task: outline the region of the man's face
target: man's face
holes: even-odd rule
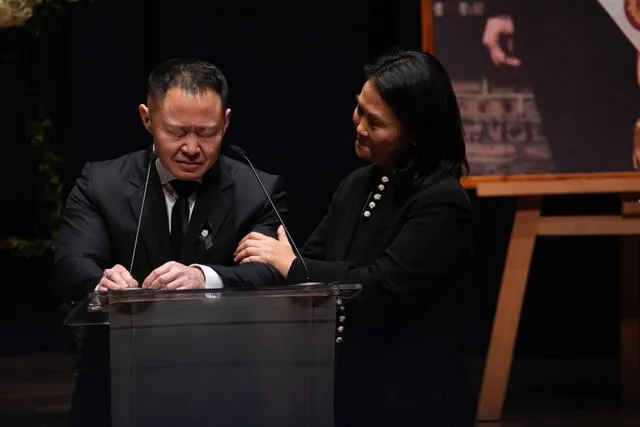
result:
[[[162,100],[149,100],[149,107],[140,104],[139,110],[143,125],[152,134],[159,160],[176,178],[186,180],[199,180],[214,165],[220,154],[222,142],[230,121],[230,109],[223,110],[222,100],[219,94],[211,90],[195,95],[189,93],[179,88],[170,88]]]

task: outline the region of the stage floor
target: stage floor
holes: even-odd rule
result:
[[[586,360],[582,359],[527,359],[516,361],[514,368],[503,420],[499,422],[479,422],[477,427],[640,427],[640,410],[632,408],[623,408],[619,401],[617,359]],[[34,353],[17,356],[0,358],[0,427],[66,427],[68,409],[74,382],[73,365],[77,355],[60,353]],[[475,383],[478,388],[483,362],[479,359],[470,359],[469,364]]]

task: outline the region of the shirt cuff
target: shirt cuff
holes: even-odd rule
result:
[[[189,267],[195,267],[200,268],[203,273],[205,277],[205,289],[219,289],[223,288],[223,282],[221,278],[218,274],[214,269],[206,265],[197,264],[193,264]]]

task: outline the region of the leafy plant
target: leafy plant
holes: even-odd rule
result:
[[[18,91],[20,113],[23,118],[24,142],[28,144],[35,161],[34,174],[38,190],[37,210],[43,213],[29,228],[33,231],[30,236],[13,236],[0,241],[0,252],[13,257],[26,258],[40,258],[51,253],[60,230],[63,201],[59,131],[54,120],[52,102],[48,97],[43,78],[50,55],[48,51],[48,38],[61,33],[64,29],[64,24],[69,21],[70,13],[80,5],[69,5],[78,0],[0,0],[0,34],[5,42],[6,50],[0,55],[0,65],[11,71],[15,79],[14,84]],[[80,327],[71,329],[73,341],[79,348],[83,343],[84,329]],[[74,304],[70,301],[66,301],[58,308],[63,315],[69,312]],[[94,0],[84,0],[88,3]]]
[[[0,0],[0,31],[5,32],[8,50],[3,53],[0,59],[1,64],[14,71],[19,92],[21,112],[24,118],[24,129],[25,141],[29,144],[35,159],[40,202],[48,212],[45,227],[31,227],[39,230],[36,237],[27,237],[13,236],[0,242],[0,250],[16,257],[40,257],[52,249],[59,232],[61,224],[62,198],[63,191],[60,173],[61,163],[55,125],[51,112],[51,101],[47,97],[42,82],[39,68],[42,58],[38,56],[42,53],[39,43],[45,35],[52,35],[62,31],[72,6],[78,0]]]

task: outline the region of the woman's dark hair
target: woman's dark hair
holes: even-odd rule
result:
[[[400,51],[381,56],[364,68],[367,79],[371,81],[381,96],[397,116],[403,127],[404,137],[409,139],[411,159],[420,177],[436,179],[444,175],[451,175],[459,179],[468,173],[469,167],[466,157],[465,143],[458,104],[449,76],[439,61],[433,56],[427,53],[416,51]]]
[[[220,95],[222,102],[223,109],[226,108],[228,100],[228,85],[224,74],[215,66],[209,62],[197,59],[185,58],[176,58],[164,62],[155,67],[148,77],[148,96],[158,102],[162,102],[168,90],[172,88],[177,87],[193,95],[198,95],[207,91],[211,90]]]

